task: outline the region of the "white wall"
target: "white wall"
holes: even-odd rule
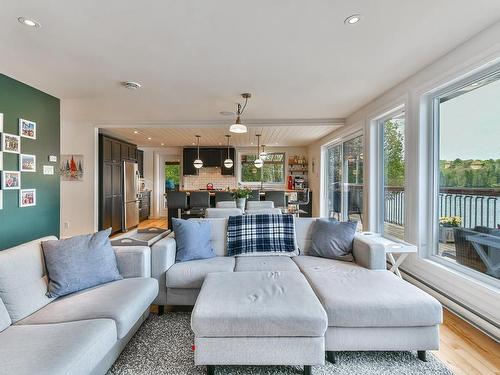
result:
[[[346,126],[315,143],[309,147],[309,156],[317,160],[317,168],[321,168],[320,163],[320,147],[326,143],[362,128],[365,135],[365,187],[367,203],[364,207],[375,206],[375,200],[368,201],[374,194],[376,177],[373,166],[375,161],[370,156],[370,146],[375,142],[371,124],[372,119],[402,103],[406,103],[406,151],[407,165],[406,188],[407,195],[406,240],[419,246],[419,254],[405,262],[404,268],[428,284],[469,307],[488,319],[483,320],[477,315],[471,314],[449,300],[443,300],[449,307],[458,310],[469,319],[493,335],[500,336],[500,331],[486,321],[500,322],[499,288],[479,282],[424,258],[427,253],[429,244],[428,229],[428,191],[427,186],[428,168],[427,159],[429,152],[425,145],[429,124],[421,109],[421,99],[424,94],[461,77],[500,58],[500,21],[469,40],[440,59],[380,96],[375,100],[346,118]],[[321,181],[318,169],[316,174],[311,174],[310,181],[312,187],[318,191]],[[369,211],[366,215],[369,229],[375,227]],[[315,201],[314,213],[319,214],[319,207]]]
[[[72,100],[61,100],[61,127],[60,131],[61,141],[61,154],[82,154],[84,157],[84,176],[83,181],[79,182],[61,181],[61,203],[60,207],[61,221],[61,237],[66,237],[86,233],[92,233],[97,227],[93,224],[96,217],[94,198],[95,172],[94,166],[96,152],[95,145],[97,137],[93,124],[88,120],[85,119],[85,114],[80,111],[81,107],[78,101]]]

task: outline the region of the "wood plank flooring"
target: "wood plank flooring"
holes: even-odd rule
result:
[[[445,309],[444,312],[444,322],[440,329],[440,350],[432,353],[442,361],[457,375],[500,375],[500,344],[495,341],[474,327],[451,312]],[[143,228],[152,226],[166,228],[166,218],[147,220],[140,223],[139,227]],[[152,311],[157,312],[154,306]]]

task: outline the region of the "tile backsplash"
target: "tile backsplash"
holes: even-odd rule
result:
[[[237,187],[237,182],[235,176],[225,176],[221,174],[220,168],[215,167],[211,168],[200,168],[198,176],[183,176],[183,190],[192,190],[205,189],[208,183],[212,183],[215,189],[226,189],[228,188],[233,189]]]

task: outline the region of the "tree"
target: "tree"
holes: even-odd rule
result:
[[[403,135],[404,123],[400,120],[389,120],[384,123],[384,169],[385,175],[384,177],[386,186],[397,187],[403,187],[404,185],[405,172],[404,155],[404,140]]]

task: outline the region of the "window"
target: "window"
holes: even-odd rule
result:
[[[379,216],[379,229],[384,236],[404,239],[405,196],[405,190],[404,186],[405,182],[405,113],[401,108],[378,120],[379,144],[381,152],[379,171],[382,177],[380,181],[380,198],[383,203],[380,205]]]
[[[323,213],[328,217],[340,220],[352,220],[358,222],[358,230],[362,230],[363,212],[363,135],[356,135],[344,141],[340,141],[326,147],[325,151],[325,189],[326,201],[324,202]]]
[[[251,183],[253,182],[258,183],[262,182],[267,183],[285,184],[285,153],[268,153],[262,168],[257,168],[254,166],[254,162],[257,157],[255,154],[245,154],[241,155],[241,182]]]
[[[434,131],[434,244],[433,255],[440,260],[472,275],[479,273],[496,279],[500,279],[500,101],[500,70],[495,70],[474,78],[441,92],[432,98]]]

